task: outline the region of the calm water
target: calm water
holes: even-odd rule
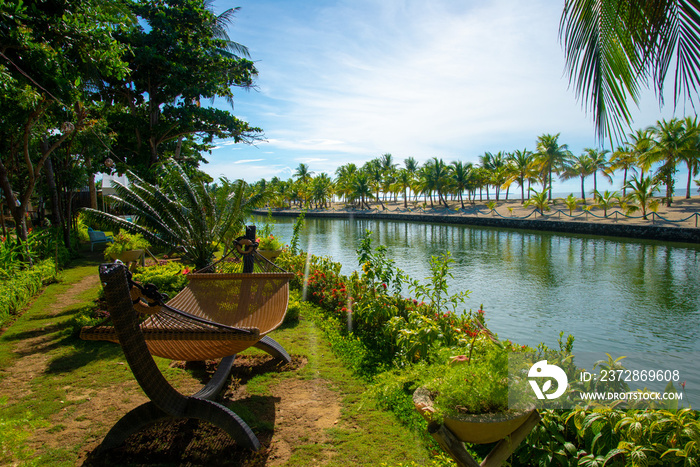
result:
[[[343,265],[343,273],[348,274],[357,268],[356,250],[360,236],[367,228],[373,232],[374,246],[381,244],[388,247],[388,256],[414,279],[424,280],[429,274],[428,263],[430,256],[449,250],[455,260],[450,288],[452,292],[471,290],[466,308],[476,309],[483,303],[489,326],[500,338],[534,346],[541,342],[556,348],[560,330],[575,335],[574,350],[578,352],[604,351],[618,356],[630,353],[652,352],[665,361],[650,362],[665,368],[673,361],[697,372],[700,362],[693,357],[700,354],[700,245],[666,244],[661,242],[474,227],[389,221],[322,219],[307,218],[299,246],[312,254],[331,257]],[[276,218],[275,233],[288,243],[291,237],[293,218]]]

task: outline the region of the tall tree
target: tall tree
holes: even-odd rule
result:
[[[49,157],[86,123],[86,115],[78,109],[90,100],[90,92],[105,79],[120,78],[126,76],[127,68],[122,58],[125,48],[117,42],[114,35],[120,24],[127,28],[134,20],[122,10],[120,3],[110,4],[97,0],[86,0],[79,2],[0,2],[0,116],[0,186],[15,223],[18,238],[26,241],[27,233],[25,217],[32,196]],[[88,115],[91,120],[99,115]]]
[[[532,170],[533,160],[533,153],[525,149],[521,150],[516,150],[508,155],[508,162],[511,168],[510,172],[511,176],[509,180],[510,183],[517,182],[521,189],[521,204],[524,204],[525,200],[525,182],[530,176]]]
[[[560,23],[559,35],[565,52],[569,78],[586,110],[592,112],[598,138],[621,136],[623,124],[630,125],[631,121],[628,98],[637,105],[642,88],[651,80],[662,104],[664,85],[669,68],[675,69],[674,90],[674,107],[680,98],[686,97],[694,104],[700,79],[700,4],[695,0],[566,0]]]
[[[451,164],[451,169],[452,185],[457,193],[462,207],[464,209],[464,205],[463,194],[468,188],[473,167],[473,163],[464,163],[460,161],[453,161]]]
[[[691,151],[690,146],[691,134],[687,132],[683,121],[678,119],[672,119],[668,121],[664,119],[656,123],[658,124],[650,130],[655,138],[654,145],[650,152],[650,156],[652,161],[661,163],[657,170],[655,175],[656,179],[664,183],[666,187],[666,196],[665,198],[667,206],[671,206],[675,188],[675,174],[677,170],[677,164]]]
[[[140,19],[137,26],[119,34],[120,41],[131,50],[128,63],[132,71],[127,79],[107,81],[100,93],[112,104],[108,113],[111,126],[118,135],[114,151],[118,157],[118,169],[122,170],[125,164],[146,178],[153,178],[150,169],[169,156],[196,166],[203,159],[202,152],[212,149],[214,138],[232,139],[236,142],[250,142],[259,139],[262,131],[235,117],[228,111],[202,105],[202,100],[222,98],[232,101],[234,88],[250,88],[257,73],[252,61],[225,50],[231,46],[231,41],[221,35],[225,21],[215,15],[208,7],[210,3],[203,0],[136,0],[131,3],[132,10]]]
[[[564,169],[562,173],[562,178],[565,180],[577,177],[580,177],[581,189],[581,198],[586,205],[585,185],[584,186],[585,178],[593,174],[597,170],[590,155],[588,152],[585,152],[578,156],[573,156],[566,161]]]
[[[584,152],[588,155],[595,170],[592,172],[594,183],[594,193],[598,192],[597,181],[597,175],[599,171],[604,176],[612,183],[612,177],[609,171],[610,164],[606,156],[609,152],[608,150],[602,150],[590,148],[585,148]]]
[[[685,129],[687,134],[687,149],[681,156],[682,159],[686,164],[688,170],[688,174],[686,192],[686,199],[690,199],[692,177],[696,175],[700,172],[700,126],[698,123],[697,117],[686,117],[684,120]]]
[[[555,135],[549,134],[544,134],[538,137],[537,141],[535,157],[542,177],[543,185],[543,191],[547,190],[550,202],[552,198],[552,193],[553,173],[558,172],[563,166],[564,162],[571,154],[566,144],[560,145],[558,141],[559,133]]]

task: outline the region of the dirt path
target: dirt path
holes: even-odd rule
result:
[[[294,356],[290,364],[280,367],[269,356],[240,356],[235,361],[231,381],[220,402],[235,409],[238,403],[250,410],[257,421],[253,428],[263,444],[261,451],[255,454],[241,449],[224,433],[210,425],[197,422],[169,422],[169,426],[156,426],[131,437],[124,447],[113,450],[105,455],[98,455],[94,452],[108,430],[124,413],[148,400],[133,379],[110,387],[96,387],[88,389],[64,388],[68,402],[81,401],[51,414],[45,427],[35,429],[25,446],[32,452],[41,454],[53,449],[78,447],[77,465],[106,465],[114,463],[203,463],[209,465],[232,465],[224,459],[236,459],[234,465],[283,465],[291,459],[299,445],[326,446],[317,452],[319,464],[332,457],[334,452],[328,443],[326,430],[339,424],[341,409],[340,395],[323,379],[303,379],[294,374],[306,365],[306,357]],[[1,370],[0,395],[9,405],[37,397],[32,380],[45,374],[61,348],[57,346],[56,325],[45,325],[27,333],[15,342],[13,351],[19,357],[11,367]],[[98,285],[97,275],[91,273],[59,295],[41,314],[41,319],[59,315],[82,301],[77,299],[82,293]],[[195,393],[214,371],[217,362],[209,362],[203,371],[187,371],[178,383],[178,389],[187,394]],[[273,371],[280,373],[280,381],[269,384],[269,395],[263,396],[248,393],[246,382],[253,376]],[[129,371],[126,363],[107,360],[104,372]],[[174,362],[172,366],[184,368],[183,362]]]
[[[20,356],[12,367],[0,371],[2,378],[0,378],[0,397],[8,397],[9,404],[31,394],[31,390],[28,383],[34,378],[45,371],[51,358],[49,347],[53,344],[54,339],[52,334],[55,329],[45,326],[32,331],[28,337],[17,340],[13,352]],[[66,292],[60,295],[46,310],[46,317],[55,316],[80,302],[77,298],[80,294],[98,285],[99,281],[97,275],[88,275],[79,282],[75,284]]]

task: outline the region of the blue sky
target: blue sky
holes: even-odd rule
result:
[[[241,6],[229,36],[248,47],[259,72],[256,90],[236,90],[234,115],[264,129],[266,141],[253,146],[221,141],[202,168],[213,177],[243,178],[250,182],[275,176],[288,179],[300,163],[307,163],[313,173],[333,173],[338,166],[354,161],[358,165],[389,152],[399,164],[408,156],[423,162],[433,157],[476,163],[482,153],[534,148],[538,135],[562,133],[559,140],[577,154],[596,145],[593,123],[569,88],[557,32],[563,2],[548,0],[497,0],[493,1],[333,0],[324,1],[220,0],[214,4],[218,12],[231,7]],[[684,109],[668,105],[661,110],[652,91],[647,92],[634,116],[633,129],[654,125],[660,118],[684,117]],[[576,190],[578,181],[554,186],[562,190]]]

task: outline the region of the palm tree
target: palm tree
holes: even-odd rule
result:
[[[310,191],[311,199],[315,202],[317,207],[327,207],[334,191],[334,184],[330,177],[325,173],[321,173],[312,179],[310,185]]]
[[[528,179],[532,170],[533,157],[533,153],[525,149],[521,150],[516,150],[507,157],[511,167],[511,177],[509,180],[510,183],[517,181],[517,182],[521,188],[521,204],[524,204],[525,200],[525,180]]]
[[[654,146],[654,142],[651,130],[652,129],[649,128],[645,129],[639,129],[632,133],[628,134],[627,142],[626,144],[630,147],[630,151],[635,161],[635,165],[640,168],[640,179],[644,178],[644,172],[650,170],[652,163],[649,154]]]
[[[573,156],[566,161],[562,175],[562,179],[566,180],[571,179],[576,177],[580,177],[581,183],[581,198],[586,205],[585,188],[585,178],[591,175],[595,172],[595,167],[589,153],[585,152],[579,156]]]
[[[700,125],[698,124],[697,117],[686,117],[684,123],[687,135],[687,141],[688,147],[681,157],[686,164],[688,169],[688,174],[686,194],[686,199],[690,199],[692,177],[700,172]]]
[[[544,212],[550,210],[548,195],[547,191],[543,189],[541,192],[538,192],[532,188],[530,189],[533,193],[529,198],[525,204],[527,206],[534,205],[539,211],[542,217]]]
[[[658,201],[653,200],[653,195],[658,186],[659,182],[654,182],[651,177],[643,177],[637,180],[637,177],[633,177],[628,183],[627,187],[632,191],[629,196],[633,200],[637,202],[643,214],[643,219],[647,220],[647,209],[653,205],[651,204]]]
[[[637,177],[633,177],[627,184],[627,188],[633,191],[629,195],[631,199],[639,204],[639,207],[642,211],[642,216],[645,220],[647,217],[647,209],[652,206],[654,202],[658,203],[658,200],[654,200],[654,193],[659,185],[659,182],[654,182],[651,177],[645,177],[638,179]]]
[[[559,145],[558,140],[560,133],[555,135],[545,134],[538,137],[537,143],[536,162],[542,175],[543,187],[543,191],[549,190],[549,199],[551,202],[552,196],[552,174],[559,171],[562,167],[564,162],[571,154],[566,144]]]
[[[380,197],[380,192],[382,185],[384,177],[380,159],[376,158],[367,162],[363,165],[362,170],[367,173],[371,184],[375,191],[375,195],[374,198],[379,202],[383,209],[385,209],[382,201]]]
[[[579,200],[572,194],[569,194],[564,200],[564,202],[567,207],[570,211],[570,216],[574,215],[573,214],[573,210],[577,209]]]
[[[674,191],[676,166],[685,156],[689,150],[690,135],[686,131],[683,120],[673,119],[669,121],[663,120],[657,122],[657,126],[651,129],[652,133],[655,137],[655,142],[653,147],[650,152],[650,157],[653,162],[661,162],[661,166],[657,170],[655,177],[666,185],[666,200],[667,206],[671,206]]]
[[[405,169],[408,173],[412,181],[415,181],[419,169],[419,165],[417,161],[412,156],[404,160]],[[417,199],[417,191],[416,193],[416,201]],[[413,185],[413,183],[410,184]]]
[[[115,183],[114,188],[118,196],[110,196],[115,204],[125,208],[139,218],[139,225],[113,215],[92,209],[83,209],[89,218],[106,224],[115,229],[122,229],[143,235],[150,243],[178,250],[199,269],[209,266],[220,243],[226,245],[231,233],[238,232],[243,226],[246,218],[254,208],[262,206],[265,200],[265,194],[259,191],[246,199],[246,183],[242,180],[231,182],[222,178],[222,185],[213,190],[207,190],[202,182],[193,182],[176,162],[170,160],[162,166],[163,174],[160,185],[153,185],[141,179],[131,172],[126,172],[131,186]]]
[[[355,199],[360,199],[360,208],[363,209],[365,208],[370,209],[367,199],[373,198],[372,185],[369,174],[364,170],[358,172],[353,178],[351,186],[351,196]]]
[[[468,189],[471,173],[473,167],[472,163],[464,163],[460,161],[453,161],[451,164],[452,185],[457,193],[462,207],[464,210],[463,192]]]
[[[611,192],[607,190],[602,194],[596,190],[594,193],[594,198],[598,206],[604,210],[604,217],[607,218],[607,210],[614,206],[617,201],[618,193],[616,192]]]
[[[353,178],[357,172],[357,166],[353,163],[349,163],[338,167],[335,172],[336,176],[336,193],[341,196],[347,198],[351,190],[351,184]]]
[[[700,43],[697,39],[700,22],[697,2],[693,0],[628,1],[612,0],[566,0],[560,23],[559,35],[565,52],[570,85],[575,83],[575,91],[587,111],[592,111],[599,139],[621,135],[622,123],[629,125],[632,119],[627,104],[629,97],[636,104],[647,81],[652,80],[662,105],[667,72],[675,57],[674,107],[680,97],[687,97],[693,103],[697,95],[697,87],[700,80]]]
[[[404,208],[407,209],[407,204],[409,195],[407,190],[410,188],[413,181],[411,176],[407,169],[403,168],[399,170],[397,178],[397,182],[400,186],[403,193],[404,204]]]
[[[314,173],[314,172],[309,171],[309,167],[308,164],[300,163],[296,170],[295,169],[294,177],[301,181],[302,184],[308,183]]]
[[[626,144],[623,146],[619,146],[612,154],[609,162],[610,164],[610,170],[614,172],[615,170],[623,169],[623,196],[626,196],[626,187],[628,172],[630,170],[635,170],[635,166],[637,162],[637,159],[630,145]]]
[[[434,188],[438,196],[438,203],[442,203],[445,207],[449,207],[444,194],[450,182],[450,166],[446,165],[443,160],[434,157],[425,165],[429,168],[430,178],[434,184]]]
[[[606,150],[600,150],[589,148],[585,148],[584,151],[590,158],[593,166],[595,169],[592,174],[594,181],[594,193],[598,191],[597,188],[597,173],[600,172],[612,183],[612,177],[609,172],[609,162],[607,161],[606,154],[610,151]]]

